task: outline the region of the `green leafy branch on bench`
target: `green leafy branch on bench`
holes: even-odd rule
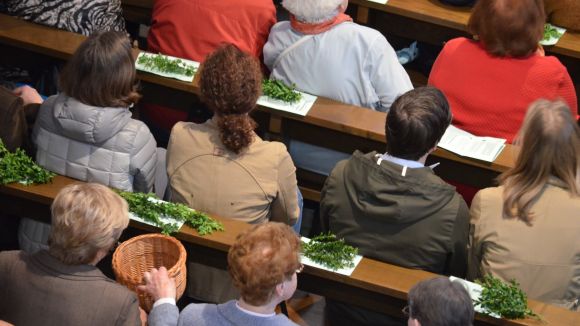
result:
[[[302,94],[297,91],[295,84],[288,86],[281,81],[273,79],[264,79],[263,81],[262,90],[264,95],[271,98],[281,100],[288,103],[293,103],[298,102],[302,98]]]
[[[302,250],[304,255],[313,261],[333,270],[337,270],[343,268],[355,267],[353,260],[358,253],[358,249],[349,245],[344,242],[344,239],[338,239],[335,234],[327,233],[323,233],[313,238],[308,242],[302,242]]]
[[[37,165],[22,149],[18,149],[13,153],[9,151],[0,139],[0,184],[4,185],[7,184],[18,182],[22,184],[29,185],[34,183],[39,184],[43,184],[51,182],[55,175],[55,174]]]
[[[210,217],[204,213],[196,211],[183,204],[161,201],[158,197],[153,194],[137,193],[128,192],[116,190],[119,195],[126,200],[129,206],[129,211],[143,219],[152,222],[162,229],[163,234],[171,234],[178,231],[178,225],[171,223],[164,223],[161,219],[162,216],[167,216],[179,221],[182,221],[189,226],[196,229],[201,236],[224,230],[223,224]]]
[[[141,55],[138,59],[137,63],[149,69],[154,70],[165,73],[169,73],[183,75],[190,77],[196,74],[197,68],[189,65],[181,59],[176,59],[170,58],[161,54],[148,54],[146,55]]]
[[[475,304],[480,306],[489,312],[496,313],[504,318],[515,319],[522,319],[528,317],[533,317],[537,319],[541,319],[539,315],[535,314],[532,310],[528,308],[526,294],[519,288],[519,284],[514,280],[506,283],[490,275],[486,275],[483,279],[475,281],[483,287],[479,300],[475,300]]]

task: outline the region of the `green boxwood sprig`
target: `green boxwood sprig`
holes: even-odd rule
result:
[[[161,220],[161,216],[167,216],[183,222],[196,230],[201,236],[213,233],[215,231],[224,231],[223,224],[210,217],[204,213],[196,211],[183,204],[160,201],[158,197],[153,194],[138,193],[127,192],[116,190],[119,195],[125,199],[129,206],[129,211],[143,219],[152,222],[162,229],[162,234],[171,234],[177,232],[178,228],[176,224],[169,223],[165,223]],[[150,198],[157,199],[152,201]]]
[[[338,239],[335,234],[327,233],[323,233],[311,239],[308,243],[302,241],[302,250],[304,255],[313,261],[333,270],[337,270],[343,268],[347,268],[354,267],[354,258],[358,253],[358,249],[346,244],[343,239]]]
[[[540,320],[540,317],[528,308],[526,294],[519,288],[519,284],[514,280],[506,283],[497,278],[487,274],[483,279],[477,280],[476,283],[481,284],[483,288],[479,300],[475,300],[475,304],[480,306],[485,310],[499,315],[504,318],[513,319],[522,319],[528,317],[533,317]]]
[[[39,166],[21,149],[17,149],[12,154],[5,146],[1,139],[0,141],[0,184],[4,185],[17,182],[25,185],[50,183],[54,179],[55,174]]]
[[[283,101],[289,103],[294,103],[298,102],[302,98],[302,94],[297,91],[294,83],[290,86],[285,84],[281,81],[273,79],[264,79],[262,87],[263,93],[265,96]]]
[[[137,63],[144,66],[149,69],[165,73],[170,73],[184,75],[189,77],[193,76],[197,72],[197,68],[189,65],[181,59],[176,59],[170,58],[161,54],[153,54],[149,55],[141,55],[138,59]]]

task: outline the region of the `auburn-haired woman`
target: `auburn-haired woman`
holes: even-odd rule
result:
[[[236,219],[255,224],[271,220],[293,225],[297,222],[300,213],[298,198],[295,168],[283,143],[264,141],[254,133],[255,123],[249,115],[256,105],[257,99],[261,92],[262,77],[258,60],[232,45],[225,45],[208,56],[202,68],[200,82],[202,99],[214,112],[213,118],[202,124],[179,122],[172,128],[167,155],[167,169],[172,201],[184,203],[195,209],[223,217]],[[221,302],[236,295],[229,283],[227,275],[220,270],[211,271],[197,264],[190,268],[190,290],[189,295],[206,301]],[[221,273],[221,281],[206,281]],[[205,271],[211,275],[202,275]]]
[[[500,176],[500,187],[481,190],[475,197],[471,207],[472,233],[470,237],[469,278],[477,278],[485,274],[492,274],[504,280],[516,279],[530,298],[552,303],[571,305],[580,298],[580,237],[580,129],[566,104],[561,101],[552,102],[545,100],[540,100],[530,106],[516,142],[519,153],[514,167]]]
[[[453,39],[446,44],[433,66],[428,83],[441,89],[449,100],[454,117],[453,124],[458,127],[480,136],[490,136],[504,138],[511,143],[520,127],[528,105],[539,98],[555,99],[563,98],[575,116],[578,108],[575,89],[567,70],[555,56],[545,56],[538,43],[543,37],[545,17],[543,2],[539,0],[478,0],[474,8],[467,27],[477,40],[462,38]]]
[[[100,183],[115,188],[127,191],[149,192],[153,190],[157,161],[156,142],[146,125],[142,122],[131,118],[132,114],[129,109],[141,97],[136,91],[135,81],[136,75],[130,42],[124,32],[105,32],[91,35],[78,48],[66,65],[60,77],[61,93],[50,97],[40,107],[32,138],[37,149],[36,158],[38,164],[56,173],[84,181]],[[26,219],[21,223],[20,238],[21,247],[27,250],[39,249],[39,241],[45,243],[48,235],[48,225]]]
[[[276,314],[275,309],[279,303],[292,297],[297,285],[297,274],[303,269],[300,260],[300,239],[290,227],[281,223],[267,223],[255,226],[239,235],[228,252],[228,269],[235,285],[240,291],[240,298],[217,305],[211,304],[190,304],[180,314],[175,304],[175,284],[173,279],[169,279],[165,267],[158,270],[154,269],[149,273],[145,273],[144,279],[147,284],[140,289],[151,294],[155,302],[147,323],[152,326],[167,325],[232,326],[230,325],[263,325],[286,326],[297,325],[281,314]]]

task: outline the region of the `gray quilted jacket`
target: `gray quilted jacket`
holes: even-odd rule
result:
[[[61,93],[47,99],[40,108],[33,132],[33,141],[37,147],[36,159],[38,164],[56,173],[88,182],[95,182],[126,191],[150,192],[153,188],[155,169],[157,164],[156,143],[147,126],[142,122],[131,118],[131,112],[124,108],[93,107],[82,103]]]
[[[40,108],[33,132],[33,141],[37,148],[37,163],[53,172],[80,180],[98,183],[126,191],[150,192],[153,188],[157,160],[156,143],[147,126],[142,122],[131,118],[131,112],[124,108],[105,108],[89,106],[61,93],[47,99]],[[18,235],[21,249],[31,252],[46,248],[51,225],[26,218],[22,218]]]

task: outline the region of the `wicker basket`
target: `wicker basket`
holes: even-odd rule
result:
[[[138,294],[140,305],[145,311],[149,312],[153,304],[153,299],[147,294],[137,292],[137,286],[143,284],[143,276],[145,272],[149,271],[153,268],[159,268],[163,266],[167,268],[169,276],[175,278],[177,291],[177,300],[183,295],[186,285],[186,252],[181,242],[174,238],[160,234],[155,233],[138,236],[130,239],[120,244],[113,254],[112,265],[116,278],[117,282],[127,287]]]

